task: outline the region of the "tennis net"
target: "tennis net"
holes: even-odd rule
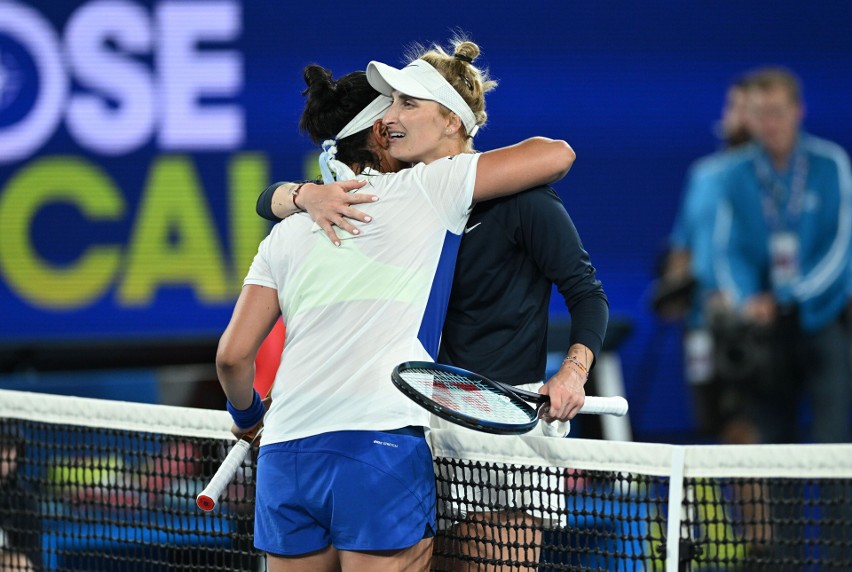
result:
[[[526,436],[504,437],[451,429],[430,431],[438,490],[438,523],[433,570],[812,570],[852,568],[852,445],[750,446],[682,446]],[[135,571],[264,570],[263,556],[252,549],[254,455],[242,466],[213,513],[197,510],[194,500],[234,442],[226,412],[7,391],[0,391],[0,570],[62,570]]]

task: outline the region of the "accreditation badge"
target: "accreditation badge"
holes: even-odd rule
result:
[[[770,249],[772,285],[776,288],[790,287],[799,276],[799,238],[792,232],[774,232],[770,237],[769,245]]]
[[[713,350],[714,342],[711,332],[707,329],[689,330],[685,335],[684,343],[685,363],[685,376],[688,384],[699,385],[709,383],[713,375]]]

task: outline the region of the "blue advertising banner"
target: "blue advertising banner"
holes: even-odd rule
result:
[[[477,137],[477,148],[488,149],[538,134],[567,139],[577,152],[577,164],[557,188],[578,228],[607,291],[613,313],[636,324],[624,354],[629,385],[678,378],[677,341],[661,331],[648,310],[647,295],[654,264],[672,224],[688,165],[719,146],[713,130],[728,83],[738,74],[761,64],[784,64],[799,74],[804,83],[808,130],[852,149],[852,78],[843,67],[852,59],[847,8],[840,2],[805,8],[799,1],[694,3],[682,2],[452,2],[441,0],[420,6],[346,2],[325,3],[223,0],[87,0],[75,2],[3,0],[0,4],[0,346],[86,340],[101,342],[217,337],[225,327],[246,270],[269,225],[255,214],[255,198],[272,181],[312,176],[316,149],[296,130],[302,107],[302,68],[315,61],[339,75],[365,67],[371,58],[399,65],[413,43],[445,42],[456,31],[464,31],[484,49],[480,61],[500,83],[488,102],[489,123]],[[567,314],[560,296],[553,297],[552,312],[557,319]]]
[[[244,38],[244,16],[240,2],[165,2],[150,7],[128,2],[88,2],[69,11],[5,2],[0,21],[0,50],[3,84],[0,160],[3,164],[0,200],[0,250],[2,323],[0,341],[15,342],[44,338],[103,338],[213,334],[225,324],[248,263],[269,226],[253,214],[255,197],[269,180],[268,151],[248,147]]]

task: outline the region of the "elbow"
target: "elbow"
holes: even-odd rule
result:
[[[543,180],[541,184],[548,184],[562,179],[568,172],[571,168],[575,160],[576,155],[573,149],[566,141],[557,139],[551,139],[544,137],[537,137],[536,160],[537,170],[542,176]]]
[[[565,140],[554,140],[552,144],[556,158],[554,162],[554,166],[556,174],[554,180],[560,180],[569,172],[576,158],[576,154],[571,146]]]
[[[224,340],[221,340],[218,346],[215,360],[216,368],[220,375],[220,380],[223,373],[227,378],[243,370],[248,367],[251,367],[254,361],[254,355],[250,355],[246,350]]]

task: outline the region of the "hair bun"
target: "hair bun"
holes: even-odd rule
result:
[[[336,89],[336,84],[331,71],[315,64],[310,64],[304,70],[303,76],[307,88],[302,95],[309,95],[315,97],[327,98],[333,95]]]
[[[453,57],[462,61],[472,64],[479,55],[480,51],[478,45],[473,42],[466,40],[464,40],[455,45]]]

